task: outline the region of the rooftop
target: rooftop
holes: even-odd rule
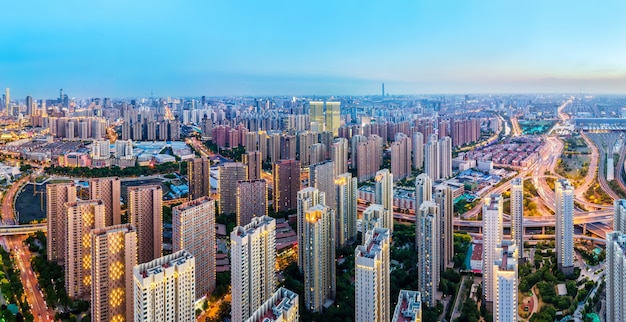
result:
[[[395,309],[392,321],[395,322],[411,322],[421,320],[421,296],[420,292],[407,290],[401,290],[399,294],[398,303]]]

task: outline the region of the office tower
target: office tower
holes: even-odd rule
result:
[[[210,293],[215,289],[216,283],[216,242],[215,219],[215,200],[205,196],[179,205],[172,208],[172,248],[173,252],[184,250],[188,251],[195,258],[196,262],[195,272],[196,276],[195,293],[195,299],[198,299]]]
[[[340,174],[348,172],[348,140],[344,138],[337,138],[331,147],[331,160],[333,161],[335,168],[335,174]]]
[[[324,114],[324,102],[311,101],[309,104],[309,116],[311,124],[312,129],[316,126],[316,132],[320,132],[324,130],[324,125],[325,121]]]
[[[411,175],[411,168],[412,164],[411,159],[411,139],[407,137],[403,132],[396,134],[395,142],[392,143],[390,148],[391,150],[391,173],[393,174],[394,180],[398,180],[403,179]]]
[[[256,310],[274,294],[277,285],[276,272],[276,223],[274,219],[267,216],[253,218],[251,222],[244,226],[238,226],[230,233],[231,249],[232,320],[236,322],[247,320],[252,314]]]
[[[445,271],[446,267],[450,267],[453,259],[454,254],[453,217],[453,211],[454,213],[452,190],[446,183],[435,186],[435,192],[433,196],[434,202],[438,205],[441,223],[440,224],[440,229],[441,243],[440,248],[441,252],[440,261],[440,267],[441,271]]]
[[[309,158],[306,162],[310,165],[322,162],[326,160],[325,149],[325,148],[324,144],[320,143],[315,143],[311,145],[310,145],[308,154]]]
[[[364,142],[360,142],[357,147],[357,155],[356,159],[357,171],[357,178],[359,182],[368,180],[374,177],[376,173],[380,169],[382,162],[382,138],[377,135],[372,135]]]
[[[161,257],[163,240],[162,233],[162,188],[158,185],[148,185],[144,186],[138,186],[128,187],[128,202],[129,222],[137,229],[138,251],[138,263],[145,263]]]
[[[418,266],[418,288],[421,294],[423,302],[430,307],[434,307],[436,303],[436,294],[440,278],[440,262],[438,259],[440,255],[440,230],[439,228],[440,222],[438,205],[432,201],[424,201],[419,209],[418,220],[420,229],[419,233]]]
[[[237,200],[236,207],[236,224],[239,226],[244,226],[250,223],[253,217],[262,217],[266,215],[268,210],[267,200],[268,196],[267,191],[266,181],[261,179],[262,180],[241,180],[237,182],[237,192],[236,196]]]
[[[228,162],[218,166],[219,172],[218,186],[219,200],[219,213],[226,214],[236,213],[237,201],[237,182],[240,180],[247,180],[247,168],[243,163],[237,162]]]
[[[308,209],[305,213],[305,217],[303,230],[304,238],[304,244],[298,246],[303,248],[303,256],[305,305],[311,312],[321,312],[323,305],[326,300],[335,298],[336,290],[335,242],[334,237],[335,216],[334,212],[330,207],[319,204]]]
[[[573,273],[574,247],[574,225],[573,221],[574,195],[574,189],[567,179],[561,179],[556,181],[555,186],[555,207],[556,213],[555,215],[556,227],[555,231],[557,264],[558,268],[566,275]]]
[[[268,322],[272,321],[289,322],[299,322],[299,298],[297,294],[285,288],[281,287],[266,301],[257,309],[250,316],[245,322],[256,322],[261,321]]]
[[[74,182],[70,183],[50,184],[46,185],[46,207],[47,229],[47,254],[48,260],[63,264],[65,261],[65,255],[67,235],[67,212],[65,206],[66,203],[74,204],[77,200],[77,190]]]
[[[10,90],[11,89],[7,88],[5,90],[5,111],[7,116],[9,116],[11,115],[10,110]]]
[[[67,240],[65,258],[65,286],[69,297],[87,300],[90,299],[91,287],[92,283],[91,278],[92,259],[91,250],[92,246],[90,233],[92,229],[97,229],[105,227],[105,207],[102,201],[88,200],[90,201],[79,201],[66,203],[67,215]]]
[[[492,264],[494,292],[493,314],[494,318],[494,322],[518,321],[518,262],[519,254],[514,240],[510,241],[503,241],[495,250],[495,260]]]
[[[422,304],[420,292],[416,291],[406,290],[400,290],[397,303],[395,308],[391,322],[422,322]]]
[[[309,187],[314,187],[325,193],[326,199],[325,205],[329,206],[332,210],[336,212],[337,206],[335,182],[334,163],[333,161],[325,161],[320,163],[314,164],[309,166]]]
[[[195,259],[186,249],[170,254],[145,263],[137,265],[133,268],[134,284],[134,322],[164,322],[195,321]]]
[[[243,162],[247,168],[248,172],[248,180],[257,180],[261,179],[262,167],[262,157],[261,152],[257,151],[251,151],[253,152],[248,152],[242,155]]]
[[[135,228],[129,224],[122,224],[92,230],[91,234],[92,250],[91,255],[92,261],[91,313],[92,321],[132,321],[134,317],[133,310],[133,267],[137,265],[137,237]]]
[[[624,199],[614,200],[614,211],[613,230],[623,232],[621,233],[626,233],[626,200]]]
[[[503,221],[502,215],[503,211],[503,200],[500,194],[493,194],[486,198],[482,209],[483,223],[483,296],[485,301],[489,303],[493,303],[495,297],[494,286],[493,264],[495,260],[495,254],[494,250],[502,243]]]
[[[394,194],[393,185],[393,175],[389,171],[389,169],[383,169],[376,172],[375,181],[375,203],[380,204],[387,210],[381,222],[382,226],[381,228],[388,228],[393,235],[393,198]]]
[[[96,178],[90,179],[89,184],[90,200],[101,200],[105,206],[105,225],[108,226],[121,224],[121,183],[119,177],[109,177],[105,178]]]
[[[424,141],[422,133],[417,131],[413,133],[412,142],[413,163],[412,164],[414,169],[419,169],[423,168],[424,164]]]
[[[325,121],[325,131],[329,131],[333,133],[333,137],[338,135],[338,129],[340,126],[340,102],[326,102]]]
[[[274,210],[277,212],[292,209],[296,207],[295,201],[297,198],[297,194],[300,189],[301,182],[300,179],[300,162],[296,160],[292,159],[290,160],[280,160],[273,165],[273,180],[274,186],[273,190],[274,196]]]
[[[326,197],[324,192],[312,187],[307,187],[297,192],[297,222],[298,252],[298,265],[301,271],[303,271],[303,260],[304,256],[303,251],[304,248],[299,245],[304,245],[304,231],[306,216],[308,209],[319,204],[324,205],[326,204]]]
[[[337,201],[337,225],[336,235],[337,247],[343,247],[347,242],[356,238],[357,234],[356,224],[357,218],[357,183],[356,178],[353,178],[349,172],[338,175],[335,180]]]
[[[424,172],[433,180],[438,180],[440,177],[440,165],[438,147],[438,142],[430,140],[424,147]]]
[[[439,155],[438,160],[440,165],[439,170],[439,175],[438,179],[444,179],[448,178],[452,176],[452,142],[451,138],[446,136],[438,140],[438,151]]]
[[[390,233],[388,229],[384,228],[375,228],[364,235],[364,244],[356,247],[355,252],[355,311],[356,321],[372,321],[387,322],[390,318],[390,249]]]
[[[626,234],[619,231],[615,231],[607,234],[606,239],[606,321],[626,321],[626,280],[625,276],[626,268]]]
[[[196,157],[191,160],[187,160],[187,165],[189,189],[189,196],[190,200],[197,199],[204,196],[210,196],[210,160],[205,157]]]
[[[524,202],[523,189],[523,180],[520,178],[516,178],[511,181],[510,205],[511,227],[511,239],[514,240],[517,247],[518,254],[520,259],[523,257],[523,245],[524,239],[523,216],[523,206]]]

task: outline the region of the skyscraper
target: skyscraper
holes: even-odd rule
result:
[[[326,102],[325,119],[325,131],[329,131],[333,133],[333,137],[338,135],[338,129],[340,126],[340,102]]]
[[[404,290],[400,290],[397,303],[394,312],[391,322],[422,322],[422,311],[421,304],[422,306],[421,296],[420,292],[416,291]]]
[[[415,169],[419,169],[423,168],[424,164],[424,141],[423,136],[421,132],[416,131],[413,133],[412,142],[413,162],[413,166]]]
[[[452,190],[447,184],[443,183],[436,186],[433,198],[439,209],[441,223],[440,224],[440,238],[441,243],[440,248],[441,252],[440,261],[440,268],[442,272],[448,267],[450,267],[453,259],[454,253],[453,219],[453,211],[454,213]]]
[[[319,204],[308,209],[305,214],[305,218],[303,230],[304,236],[304,244],[298,246],[303,248],[304,287],[305,297],[304,303],[307,309],[313,312],[320,312],[326,300],[335,298],[336,290],[335,242],[334,237],[335,216],[334,211],[327,206]]]
[[[439,158],[438,146],[438,142],[435,140],[429,140],[424,147],[424,172],[433,180],[438,180],[440,177],[440,166],[441,166]],[[421,295],[424,297],[424,294]]]
[[[309,114],[310,122],[316,124],[311,124],[312,129],[316,126],[315,132],[320,132],[324,130],[324,125],[325,121],[324,114],[324,102],[311,101],[309,104]]]
[[[357,185],[356,178],[353,178],[351,174],[349,172],[338,175],[335,180],[337,201],[337,224],[336,239],[338,247],[343,247],[348,241],[356,238],[357,234],[356,224],[357,218]]]
[[[305,242],[305,236],[304,232],[306,217],[306,213],[308,209],[319,204],[324,205],[326,204],[326,200],[325,193],[320,191],[321,190],[311,187],[307,187],[297,192],[297,222],[298,252],[298,264],[300,271],[304,271],[303,263],[303,259],[305,255],[303,252],[303,246]]]
[[[210,196],[210,162],[208,158],[204,157],[197,157],[187,161],[188,168],[189,196],[190,200],[197,199],[204,196]]]
[[[270,321],[293,322],[299,322],[299,296],[295,293],[285,288],[279,288],[272,296],[253,312],[245,322],[250,322],[265,321],[264,318],[270,319]]]
[[[419,218],[420,214],[419,210],[423,202],[432,200],[433,192],[433,181],[426,173],[422,173],[415,178],[415,249],[418,250],[419,248],[420,239],[419,235],[420,229],[419,223],[420,224]]]
[[[248,180],[259,180],[263,178],[261,178],[262,166],[262,156],[260,151],[251,151],[253,152],[248,152],[242,155],[243,161],[247,168],[248,172]]]
[[[121,224],[121,183],[119,177],[108,177],[106,178],[96,178],[90,179],[89,185],[90,199],[93,200],[101,200],[105,206],[105,225],[108,226]]]
[[[240,180],[237,184],[237,194],[236,223],[239,226],[244,226],[250,223],[253,217],[262,217],[267,215],[268,206],[267,203],[268,196],[267,191],[266,181],[261,179],[262,180]]]
[[[340,174],[348,172],[348,140],[344,138],[336,138],[331,148],[331,160],[333,161],[335,168],[335,174]]]
[[[74,182],[70,183],[50,184],[46,185],[46,196],[47,200],[46,207],[47,229],[48,236],[47,247],[47,254],[48,260],[60,263],[65,263],[66,241],[68,237],[67,232],[67,212],[65,206],[66,203],[75,203],[77,199],[77,191]]]
[[[314,164],[309,166],[309,187],[314,187],[325,193],[326,199],[326,205],[336,212],[337,206],[335,180],[335,169],[333,161],[325,161],[323,162]]]
[[[204,196],[189,202],[187,202],[172,208],[172,251],[177,252],[183,250],[188,251],[196,260],[195,275],[196,273],[195,298],[198,299],[210,293],[215,289],[216,283],[216,242],[215,219],[215,201],[208,197]]]
[[[153,259],[161,257],[163,241],[162,226],[162,188],[158,185],[148,185],[144,186],[138,186],[128,187],[128,203],[129,221],[137,229],[138,251],[138,263],[146,263],[152,261]]]
[[[247,180],[247,168],[243,163],[237,162],[228,162],[218,166],[219,172],[218,188],[219,198],[219,212],[225,214],[236,213],[237,201],[237,182],[240,180]]]
[[[296,160],[292,159],[290,160],[280,160],[274,163],[273,170],[273,179],[274,187],[273,191],[274,195],[274,208],[276,212],[292,209],[296,207],[295,201],[297,198],[297,194],[300,189],[300,162]]]
[[[131,224],[123,224],[91,230],[91,234],[92,252],[91,250],[92,267],[91,278],[92,282],[91,295],[91,315],[93,321],[132,321],[134,317],[133,310],[133,268],[137,263],[137,238],[136,231]]]
[[[514,241],[503,241],[495,250],[495,262],[492,264],[494,293],[493,314],[495,322],[518,321],[518,263],[517,261],[519,257],[517,248]]]
[[[92,258],[91,252],[92,244],[90,233],[92,229],[98,229],[105,227],[105,207],[101,200],[95,201],[89,200],[66,203],[67,215],[67,241],[65,257],[65,286],[69,297],[87,300],[90,299],[92,282],[91,278]]]
[[[625,277],[626,267],[626,234],[619,231],[615,231],[607,234],[606,239],[606,321],[626,321],[626,281]]]
[[[555,182],[555,207],[556,213],[555,215],[556,227],[555,231],[557,264],[558,268],[566,275],[573,273],[574,251],[574,225],[573,221],[574,199],[574,189],[567,179],[560,179]]]
[[[390,318],[390,249],[390,234],[388,229],[384,228],[376,228],[367,232],[364,236],[364,244],[356,247],[355,252],[355,321],[370,321],[387,322]]]
[[[626,200],[624,199],[614,200],[614,211],[613,230],[623,232],[621,233],[626,233]]]
[[[395,142],[392,143],[390,147],[391,151],[391,172],[394,176],[394,180],[398,180],[403,179],[411,175],[411,168],[412,164],[411,159],[411,139],[407,137],[404,133],[397,133],[395,138]]]
[[[11,89],[7,88],[5,90],[5,107],[6,115],[9,116],[11,115],[10,106],[10,90]]]
[[[377,135],[372,135],[367,138],[367,141],[359,142],[357,148],[356,162],[357,176],[358,181],[361,182],[368,180],[374,177],[376,173],[380,169],[382,162],[382,143],[383,139]],[[354,165],[355,158],[353,158],[353,167]]]
[[[265,216],[253,218],[251,222],[244,226],[238,226],[230,233],[231,249],[232,321],[237,322],[247,320],[252,314],[256,310],[274,294],[277,285],[276,272],[276,246],[275,242],[276,230],[276,224],[273,218]]]
[[[420,230],[419,233],[418,265],[418,288],[422,296],[422,300],[430,307],[434,307],[436,303],[436,294],[440,278],[439,255],[440,257],[440,231],[439,227],[440,223],[438,205],[432,201],[424,201],[420,207],[418,218]]]
[[[133,270],[134,282],[134,322],[164,322],[195,321],[195,259],[189,252],[182,250],[169,255],[163,256],[152,261],[135,266]]]
[[[503,200],[500,194],[493,194],[486,198],[482,209],[483,223],[483,296],[485,301],[491,305],[495,299],[494,284],[493,264],[495,260],[495,249],[502,243],[503,223],[502,215],[503,211]]]
[[[440,164],[439,171],[439,177],[436,179],[444,179],[448,178],[452,176],[452,141],[450,137],[446,136],[438,140],[438,151],[439,155],[438,159]]]
[[[518,254],[520,259],[523,257],[523,237],[524,232],[523,223],[523,180],[520,178],[516,178],[511,181],[510,205],[511,225],[511,238],[514,240],[517,247]]]
[[[382,169],[377,172],[375,178],[375,203],[383,205],[386,210],[386,217],[382,218],[382,227],[380,228],[385,228],[389,229],[390,233],[393,234],[393,198],[394,194],[393,185],[393,174],[390,173],[388,169]]]

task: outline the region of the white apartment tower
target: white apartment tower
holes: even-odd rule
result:
[[[333,211],[337,210],[336,202],[335,173],[334,161],[325,161],[323,162],[314,164],[309,166],[309,187],[314,187],[325,193],[326,199],[326,205],[330,207]]]
[[[620,199],[614,201],[614,213],[613,230],[621,232],[626,234],[626,199]]]
[[[302,273],[303,269],[303,260],[304,256],[303,251],[304,239],[304,230],[306,218],[306,213],[308,209],[319,204],[325,205],[326,203],[325,193],[316,188],[308,187],[297,192],[297,224],[298,254],[298,265]]]
[[[390,239],[389,230],[385,228],[375,228],[364,235],[364,244],[356,247],[355,252],[355,311],[356,321],[368,321],[387,322],[390,318],[390,249]]]
[[[391,322],[422,322],[422,305],[421,296],[420,292],[416,291],[404,290],[400,290],[397,303],[394,312]]]
[[[500,194],[493,194],[486,198],[482,209],[483,223],[483,297],[486,302],[493,303],[495,297],[493,281],[493,264],[495,260],[495,251],[496,247],[500,246],[502,241],[503,225],[503,200]]]
[[[556,223],[556,246],[557,266],[564,274],[568,275],[573,272],[574,251],[574,225],[573,221],[574,199],[574,189],[568,180],[564,179],[556,180],[555,187],[555,207],[556,213],[555,217]]]
[[[517,247],[518,254],[520,259],[523,257],[523,237],[524,232],[523,223],[523,203],[524,199],[523,194],[523,180],[520,178],[516,178],[511,181],[510,205],[511,227],[511,238],[514,240]]]
[[[195,259],[188,251],[183,250],[156,259],[152,261],[135,266],[133,270],[134,282],[134,322],[164,322],[195,321]]]
[[[423,173],[416,177],[415,182],[415,205],[416,227],[416,239],[415,244],[416,250],[419,249],[419,231],[420,231],[418,218],[419,214],[419,209],[423,202],[427,201],[431,201],[432,197],[432,180],[427,174]]]
[[[256,322],[260,321],[269,322],[299,322],[299,297],[296,293],[285,288],[280,288],[264,303],[255,311],[251,315],[245,322]]]
[[[356,238],[357,234],[356,221],[357,223],[357,180],[348,172],[346,172],[337,176],[335,180],[337,201],[336,243],[338,247],[343,247],[347,242]]]
[[[626,234],[620,231],[616,231],[607,234],[606,239],[606,321],[626,321]]]
[[[440,168],[439,173],[439,177],[436,179],[443,179],[448,178],[452,176],[452,138],[446,136],[438,140],[438,148]]]
[[[245,321],[274,294],[277,286],[276,271],[276,245],[275,241],[276,231],[275,219],[267,216],[253,218],[249,225],[235,227],[230,234],[231,250],[232,322],[238,322]]]
[[[438,144],[437,140],[429,140],[424,147],[424,171],[431,179],[436,180],[440,178],[440,167],[441,165],[439,159]]]
[[[439,265],[440,249],[440,231],[439,227],[440,223],[439,213],[439,209],[436,203],[432,201],[424,201],[420,207],[418,218],[420,230],[419,233],[418,265],[418,288],[421,294],[423,302],[430,307],[434,307],[436,303],[436,296],[440,278],[440,269]]]
[[[423,134],[417,131],[413,133],[412,142],[413,148],[412,146],[413,158],[413,168],[418,169],[423,168],[424,164],[424,147]]]
[[[331,146],[331,160],[333,161],[335,168],[335,174],[340,174],[348,172],[348,140],[345,138],[337,138]]]
[[[503,241],[502,245],[495,249],[495,260],[493,264],[493,273],[494,297],[493,310],[494,322],[518,321],[518,261],[519,256],[515,241]]]
[[[440,248],[441,252],[440,261],[440,270],[443,271],[451,265],[454,254],[453,237],[453,211],[454,213],[452,190],[447,184],[443,183],[436,186],[433,197],[434,201],[439,207],[440,221],[440,240],[441,244]]]
[[[390,233],[393,234],[393,198],[394,194],[393,183],[393,176],[388,169],[383,169],[376,172],[375,178],[375,204],[381,204],[387,211],[385,217],[381,218],[381,222],[382,226],[381,228],[385,228],[389,229]]]

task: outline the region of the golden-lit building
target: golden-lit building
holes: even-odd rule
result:
[[[304,234],[302,249],[303,258],[302,263],[303,264],[305,301],[304,302],[307,309],[313,312],[321,312],[324,303],[329,299],[334,299],[336,292],[336,278],[334,229],[335,219],[334,211],[327,206],[318,204],[308,209],[305,213],[303,234]]]

